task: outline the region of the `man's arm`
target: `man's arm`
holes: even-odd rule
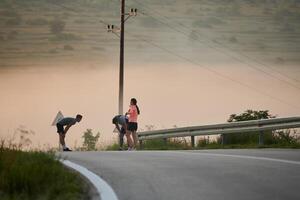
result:
[[[121,130],[118,124],[115,124],[116,127],[119,132],[120,134],[121,132]]]
[[[66,134],[69,129],[72,125],[72,124],[68,125],[67,125],[64,131],[64,134]]]

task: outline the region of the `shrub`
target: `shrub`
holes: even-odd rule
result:
[[[92,129],[88,129],[83,133],[85,134],[81,137],[84,139],[83,146],[83,148],[88,151],[96,150],[96,145],[100,136],[100,135],[99,131],[96,135],[93,135]]]

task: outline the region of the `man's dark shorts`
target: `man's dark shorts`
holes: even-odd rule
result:
[[[64,128],[61,124],[57,123],[56,125],[57,129],[57,133],[62,134],[64,133]]]
[[[128,131],[132,132],[136,132],[138,128],[138,124],[134,122],[129,122],[128,125],[128,129],[127,127]]]

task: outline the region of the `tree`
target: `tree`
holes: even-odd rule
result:
[[[228,120],[226,121],[231,122],[245,121],[254,120],[267,119],[271,118],[275,118],[275,116],[271,115],[268,110],[261,110],[257,111],[251,110],[247,110],[241,114],[231,114]],[[226,134],[225,138],[227,138],[225,140],[227,144],[256,144],[258,140],[258,137],[259,133],[233,133],[229,134]],[[264,133],[264,142],[265,144],[269,144],[273,143],[273,136],[271,131]]]
[[[94,137],[93,131],[92,133],[92,129],[88,129],[83,133],[85,134],[81,137],[84,139],[83,146],[87,151],[97,150],[96,149],[96,145],[100,136],[100,135],[99,131]]]
[[[268,110],[263,110],[257,111],[251,110],[247,110],[243,113],[238,115],[236,114],[231,114],[228,120],[226,121],[231,122],[244,121],[255,120],[264,119],[275,118],[275,116],[271,115]]]

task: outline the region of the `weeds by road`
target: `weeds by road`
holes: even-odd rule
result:
[[[27,151],[27,152],[12,148],[5,147],[3,140],[0,149],[0,195],[1,199],[13,199],[17,200],[20,199],[24,200],[41,199],[62,199],[66,200],[70,199],[87,199],[87,186],[83,184],[83,182],[79,176],[79,175],[65,168],[56,157],[54,153],[48,152],[49,153],[34,151]]]

